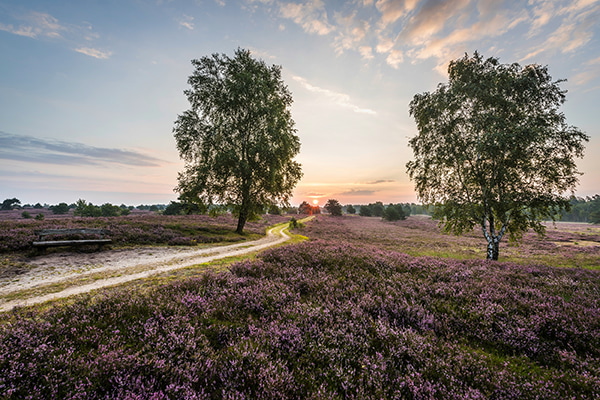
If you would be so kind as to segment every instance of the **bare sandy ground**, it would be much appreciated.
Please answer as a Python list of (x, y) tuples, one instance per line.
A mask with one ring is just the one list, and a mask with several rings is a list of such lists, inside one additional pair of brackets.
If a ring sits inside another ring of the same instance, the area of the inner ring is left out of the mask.
[[(27, 262), (36, 266), (26, 273), (14, 277), (0, 279), (0, 311), (8, 311), (16, 307), (36, 304), (126, 282), (147, 277), (163, 272), (204, 263), (227, 257), (243, 255), (261, 250), (287, 241), (291, 237), (286, 233), (287, 225), (270, 228), (265, 237), (254, 241), (201, 249), (193, 248), (154, 247), (112, 250), (93, 253), (57, 253), (39, 256)], [(5, 301), (1, 298), (12, 293), (71, 280), (100, 272), (118, 273), (119, 276), (97, 280), (92, 283), (74, 286), (61, 291), (45, 295), (10, 301)]]

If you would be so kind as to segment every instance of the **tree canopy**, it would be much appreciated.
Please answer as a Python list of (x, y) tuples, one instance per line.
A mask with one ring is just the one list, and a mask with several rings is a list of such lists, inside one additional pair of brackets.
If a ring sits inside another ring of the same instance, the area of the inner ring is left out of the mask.
[(300, 164), (292, 160), (299, 153), (300, 145), (291, 115), (292, 96), (282, 80), (280, 66), (267, 66), (263, 61), (252, 58), (248, 50), (238, 49), (232, 57), (216, 54), (192, 61), (195, 70), (188, 80), (191, 89), (184, 91), (191, 107), (177, 118), (173, 130), (180, 156), (185, 162), (185, 170), (179, 173), (177, 191), (188, 199), (193, 198), (206, 205), (215, 204), (231, 205), (238, 216), (237, 232), (241, 234), (246, 221), (270, 205), (288, 206), (292, 191), (302, 175)]
[(589, 140), (588, 136), (575, 127), (567, 125), (565, 115), (558, 110), (565, 100), (566, 90), (560, 89), (561, 80), (553, 81), (546, 66), (534, 65), (502, 64), (495, 58), (484, 59), (477, 51), (471, 58), (467, 55), (450, 63), (448, 83), (439, 85), (435, 91), (416, 94), (410, 104), (410, 113), (415, 119), (419, 133), (408, 141), (416, 159), (407, 163), (408, 174), (415, 183), (417, 195), (423, 203), (435, 205), (435, 214), (443, 220), (446, 230), (459, 234), (479, 225), (488, 243), (487, 259), (498, 259), (500, 241), (507, 231), (512, 239), (519, 239), (524, 231), (531, 227), (539, 233), (545, 232), (540, 220), (554, 218), (558, 210), (569, 207), (569, 197), (564, 194), (574, 191), (579, 175), (574, 158), (583, 156), (585, 142)]
[(333, 216), (341, 216), (342, 214), (342, 206), (337, 199), (329, 199), (325, 205), (324, 208), (327, 212)]

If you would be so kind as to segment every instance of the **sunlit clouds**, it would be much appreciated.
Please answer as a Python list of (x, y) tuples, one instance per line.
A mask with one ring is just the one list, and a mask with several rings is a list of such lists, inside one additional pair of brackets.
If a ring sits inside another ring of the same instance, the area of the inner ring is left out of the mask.
[(376, 111), (366, 108), (360, 107), (352, 102), (350, 96), (346, 94), (333, 91), (312, 85), (304, 78), (297, 76), (293, 76), (294, 80), (300, 83), (302, 87), (309, 91), (324, 97), (333, 104), (339, 107), (345, 108), (357, 113), (360, 113), (372, 115), (377, 115)]
[(532, 0), (527, 4), (513, 4), (508, 1), (486, 0), (429, 1), (409, 0), (404, 1), (386, 0), (339, 3), (326, 3), (319, 0), (307, 1), (300, 3), (273, 0), (268, 3), (279, 6), (282, 18), (291, 20), (303, 28), (307, 33), (330, 36), (332, 46), (336, 52), (356, 51), (366, 60), (374, 59), (374, 52), (382, 54), (388, 65), (396, 69), (406, 60), (435, 59), (439, 62), (437, 70), (444, 71), (440, 67), (446, 64), (448, 59), (455, 58), (472, 48), (474, 43), (479, 43), (525, 29), (529, 38), (539, 43), (533, 50), (523, 55), (521, 59), (525, 60), (547, 51), (572, 52), (589, 42), (593, 36), (593, 29), (600, 17), (600, 7), (597, 0), (563, 1)]

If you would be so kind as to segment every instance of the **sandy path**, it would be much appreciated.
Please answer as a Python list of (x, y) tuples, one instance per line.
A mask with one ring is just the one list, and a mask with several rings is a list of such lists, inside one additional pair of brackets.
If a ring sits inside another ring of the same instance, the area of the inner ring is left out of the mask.
[[(286, 231), (289, 225), (279, 225), (268, 230), (265, 237), (255, 241), (202, 249), (182, 249), (162, 247), (154, 247), (109, 251), (90, 254), (59, 254), (38, 257), (29, 263), (38, 266), (31, 271), (16, 278), (0, 280), (0, 296), (23, 290), (60, 282), (100, 272), (110, 271), (119, 272), (121, 276), (97, 280), (92, 283), (70, 287), (62, 291), (45, 295), (10, 301), (0, 300), (0, 311), (8, 311), (16, 307), (36, 304), (126, 282), (151, 276), (163, 272), (208, 262), (223, 258), (242, 255), (258, 251), (287, 241), (291, 238)], [(131, 272), (132, 268), (138, 271), (143, 268), (142, 272)]]

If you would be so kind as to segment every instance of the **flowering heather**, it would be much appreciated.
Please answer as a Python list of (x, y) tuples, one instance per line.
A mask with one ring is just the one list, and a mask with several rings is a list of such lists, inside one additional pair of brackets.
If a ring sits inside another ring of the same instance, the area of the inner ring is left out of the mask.
[[(480, 230), (476, 229), (472, 232), (459, 236), (441, 233), (436, 221), (424, 216), (411, 216), (406, 221), (389, 222), (373, 217), (332, 217), (320, 216), (308, 225), (301, 233), (311, 238), (361, 245), (367, 243), (382, 248), (419, 256), (426, 255), (440, 257), (462, 259), (486, 259), (486, 242)], [(596, 269), (600, 268), (600, 225), (581, 223), (556, 222), (547, 224), (546, 237), (541, 237), (533, 232), (526, 233), (521, 243), (502, 242), (500, 250), (500, 260), (517, 262), (521, 264), (542, 264), (565, 267), (580, 267)]]
[[(196, 243), (211, 243), (221, 241), (235, 241), (244, 240), (243, 236), (234, 234), (237, 222), (233, 217), (226, 215), (215, 217), (204, 215), (168, 216), (151, 214), (151, 215), (88, 218), (66, 217), (39, 221), (32, 219), (22, 220), (0, 220), (0, 253), (30, 249), (32, 241), (38, 239), (34, 231), (44, 229), (99, 228), (110, 230), (110, 237), (116, 245), (140, 245), (157, 244), (188, 245)], [(247, 223), (245, 230), (246, 234), (264, 234), (266, 227), (290, 219), (282, 216), (265, 215), (261, 220)]]
[(319, 241), (267, 250), (258, 259), (235, 264), (228, 273), (211, 273), (133, 293), (125, 287), (81, 297), (77, 300), (39, 312), (22, 309), (6, 315), (0, 329), (0, 399), (537, 399), (596, 399), (600, 394), (600, 271), (516, 265), (511, 263), (416, 257), (371, 246)]

